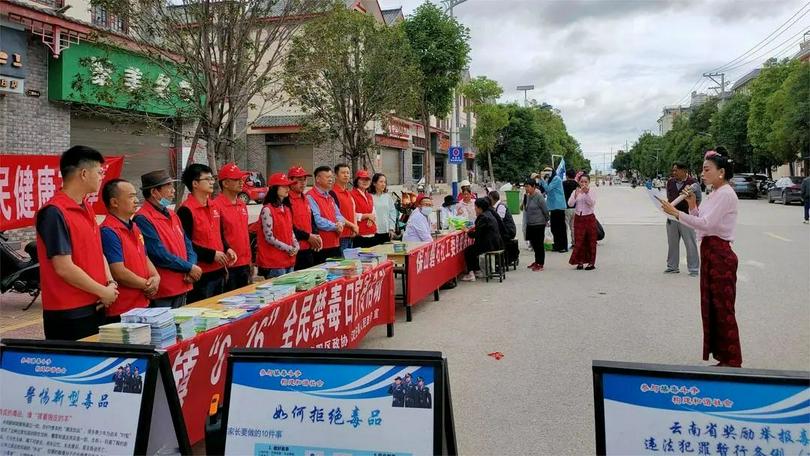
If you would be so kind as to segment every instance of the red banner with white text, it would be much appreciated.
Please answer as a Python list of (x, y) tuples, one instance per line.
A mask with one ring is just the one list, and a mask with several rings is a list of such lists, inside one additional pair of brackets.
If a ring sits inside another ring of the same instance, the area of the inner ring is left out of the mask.
[[(62, 187), (62, 177), (59, 167), (60, 155), (32, 155), (0, 154), (0, 231), (29, 226), (33, 225), (36, 212), (43, 205)], [(123, 166), (124, 156), (105, 157), (105, 162), (102, 167), (104, 174), (102, 186), (109, 180), (120, 177)], [(106, 209), (97, 194), (91, 194), (88, 199), (92, 202), (96, 214), (106, 214)]]
[(457, 231), (422, 246), (409, 252), (407, 271), (408, 305), (414, 305), (432, 293), (444, 284), (465, 271), (464, 250), (474, 242), (465, 232)]
[(356, 277), (328, 282), (308, 291), (296, 294), (258, 311), (247, 317), (205, 332), (167, 348), (189, 436), (192, 443), (199, 441), (204, 437), (205, 422), (212, 396), (217, 393), (222, 397), (224, 391), (228, 353), (230, 348), (347, 348), (355, 348), (373, 326), (395, 323), (393, 266), (389, 261)]

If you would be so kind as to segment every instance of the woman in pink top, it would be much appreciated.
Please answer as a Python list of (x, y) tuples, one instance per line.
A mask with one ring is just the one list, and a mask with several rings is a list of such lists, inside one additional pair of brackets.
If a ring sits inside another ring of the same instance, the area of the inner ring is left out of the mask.
[(728, 182), (733, 176), (733, 164), (726, 156), (715, 151), (708, 151), (705, 156), (702, 177), (705, 183), (714, 189), (698, 208), (694, 193), (687, 192), (688, 214), (679, 211), (668, 202), (662, 200), (662, 207), (666, 213), (675, 217), (683, 224), (696, 230), (697, 236), (700, 241), (700, 276), (701, 308), (704, 338), (703, 347), (703, 359), (708, 361), (710, 353), (718, 362), (718, 366), (741, 367), (742, 361), (738, 327), (735, 316), (736, 278), (738, 259), (731, 247), (735, 234), (738, 198)]
[(568, 264), (577, 265), (577, 270), (595, 270), (595, 265), (597, 241), (597, 221), (594, 213), (595, 201), (593, 194), (589, 187), (590, 180), (588, 174), (584, 174), (578, 178), (579, 186), (569, 197), (568, 205), (574, 207), (575, 214), (574, 218), (575, 236), (573, 251)]

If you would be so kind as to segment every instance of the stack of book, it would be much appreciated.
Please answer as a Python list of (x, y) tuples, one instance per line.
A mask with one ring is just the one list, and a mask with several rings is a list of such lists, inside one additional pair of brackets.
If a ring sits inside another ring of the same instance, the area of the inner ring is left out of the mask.
[(119, 343), (145, 345), (149, 345), (151, 340), (150, 333), (150, 325), (142, 323), (126, 323), (122, 322), (109, 324), (99, 327), (99, 341), (105, 343)]
[(155, 347), (163, 349), (175, 344), (177, 339), (177, 332), (173, 315), (168, 308), (135, 308), (121, 315), (122, 322), (127, 323), (144, 323), (149, 325), (151, 329), (151, 342)]

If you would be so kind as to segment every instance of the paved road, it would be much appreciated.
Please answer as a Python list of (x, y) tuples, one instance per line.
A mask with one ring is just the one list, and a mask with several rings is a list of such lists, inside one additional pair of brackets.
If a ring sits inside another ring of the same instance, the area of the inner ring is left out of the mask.
[[(567, 264), (568, 254), (548, 254), (545, 272), (537, 273), (521, 268), (502, 284), (477, 282), (442, 293), (441, 302), (425, 301), (414, 309), (414, 322), (396, 324), (396, 337), (389, 339), (377, 328), (363, 346), (369, 348), (441, 350), (449, 360), (456, 424), (461, 454), (594, 454), (594, 426), (591, 361), (600, 359), (702, 366), (702, 337), (699, 307), (699, 281), (684, 274), (665, 276), (666, 238), (662, 219), (642, 190), (622, 186), (597, 188), (597, 216), (604, 222), (607, 238), (599, 245), (596, 271), (573, 271)], [(773, 206), (763, 201), (741, 201), (737, 241), (734, 246), (740, 260), (737, 308), (745, 368), (810, 369), (810, 227), (801, 223), (801, 206)], [(486, 355), (496, 350), (506, 354), (499, 362)], [(529, 264), (531, 252), (522, 252), (522, 264)]]

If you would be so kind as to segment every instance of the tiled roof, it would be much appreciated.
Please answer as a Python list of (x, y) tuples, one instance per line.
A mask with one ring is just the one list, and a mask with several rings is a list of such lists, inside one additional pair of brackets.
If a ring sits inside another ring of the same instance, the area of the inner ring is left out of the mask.
[(256, 128), (283, 127), (296, 126), (300, 126), (301, 122), (304, 117), (303, 115), (283, 115), (279, 116), (269, 115), (260, 117), (253, 122), (252, 126)]
[(382, 14), (385, 21), (386, 25), (391, 25), (402, 13), (402, 8), (382, 10)]

